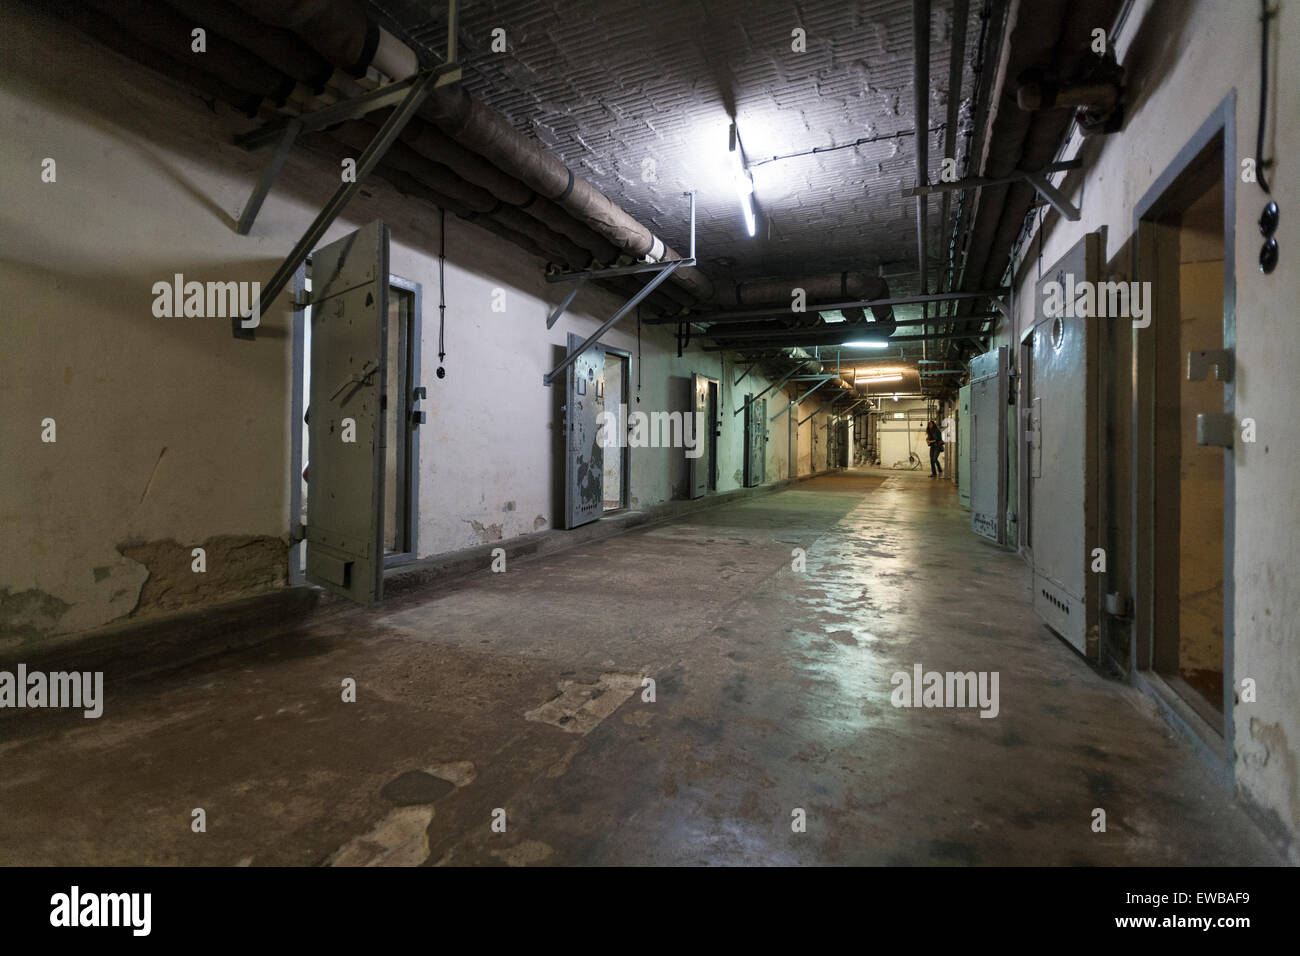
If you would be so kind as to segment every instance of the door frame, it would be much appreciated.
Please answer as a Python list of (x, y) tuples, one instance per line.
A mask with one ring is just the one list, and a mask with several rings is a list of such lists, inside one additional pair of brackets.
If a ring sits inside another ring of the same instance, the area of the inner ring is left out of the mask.
[[(1203, 720), (1170, 689), (1154, 670), (1155, 588), (1155, 486), (1154, 419), (1157, 395), (1154, 330), (1181, 322), (1177, 309), (1169, 310), (1169, 299), (1156, 294), (1151, 324), (1146, 329), (1132, 329), (1132, 468), (1130, 592), (1134, 599), (1132, 633), (1130, 639), (1130, 679), (1156, 700), (1177, 727), (1196, 743), (1203, 758), (1231, 781), (1235, 780), (1234, 565), (1235, 537), (1235, 449), (1223, 448), (1224, 467), (1223, 588), (1223, 738), (1217, 739), (1218, 729)], [(1148, 262), (1162, 262), (1157, 250), (1169, 245), (1168, 226), (1159, 220), (1184, 207), (1189, 179), (1203, 168), (1203, 154), (1220, 141), (1222, 156), (1224, 243), (1223, 349), (1235, 353), (1235, 188), (1238, 174), (1235, 118), (1236, 88), (1226, 95), (1139, 200), (1133, 211), (1133, 276), (1139, 281), (1151, 273)], [(1235, 377), (1223, 385), (1223, 412), (1235, 419)]]
[[(305, 534), (300, 518), (302, 504), (303, 430), (305, 365), (307, 357), (305, 349), (307, 308), (294, 308), (292, 312), (292, 390), (290, 398), (291, 448), (289, 511), (288, 584), (295, 587), (308, 585), (302, 563)], [(407, 429), (410, 437), (406, 466), (408, 475), (405, 517), (408, 551), (385, 556), (384, 569), (414, 561), (418, 555), (419, 472), (419, 443), (415, 429)], [(407, 391), (407, 422), (415, 404), (413, 379), (422, 379), (422, 287), (420, 283), (390, 273), (388, 284), (414, 294), (410, 347), (407, 352), (411, 365)], [(295, 302), (303, 300), (307, 290), (306, 270), (312, 260), (309, 254), (303, 264), (295, 271), (292, 281), (292, 297)]]
[(390, 290), (397, 288), (412, 294), (412, 313), (404, 352), (408, 365), (402, 376), (405, 387), (403, 394), (403, 407), (396, 421), (405, 423), (404, 431), (405, 441), (398, 447), (397, 468), (406, 472), (405, 494), (400, 501), (397, 513), (402, 524), (406, 550), (385, 555), (384, 562), (386, 569), (415, 561), (418, 556), (419, 470), (419, 451), (418, 428), (412, 426), (412, 418), (417, 400), (414, 394), (423, 378), (421, 346), (422, 340), (422, 284), (390, 273), (388, 282)]
[[(620, 505), (616, 508), (604, 511), (602, 517), (619, 513), (630, 508), (630, 485), (631, 475), (630, 454), (631, 448), (627, 440), (627, 435), (625, 430), (620, 447), (621, 456), (620, 497)], [(594, 346), (604, 352), (608, 358), (611, 354), (621, 359), (622, 372), (620, 389), (621, 403), (627, 408), (631, 381), (630, 351), (601, 344)], [(608, 391), (608, 376), (609, 366), (606, 362), (606, 395)], [(626, 422), (619, 423), (625, 428)], [(619, 410), (615, 409), (616, 417)]]

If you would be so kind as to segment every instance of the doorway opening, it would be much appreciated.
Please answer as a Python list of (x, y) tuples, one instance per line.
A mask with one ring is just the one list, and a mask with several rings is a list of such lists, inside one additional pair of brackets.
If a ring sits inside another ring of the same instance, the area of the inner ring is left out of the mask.
[[(603, 510), (606, 514), (628, 508), (630, 499), (630, 466), (629, 451), (626, 440), (608, 443), (605, 449), (603, 461)], [(630, 387), (630, 355), (627, 351), (603, 347), (605, 354), (605, 411), (613, 416), (620, 428), (626, 428), (624, 411)]]
[(707, 489), (712, 492), (717, 490), (718, 468), (718, 439), (720, 430), (719, 413), (719, 392), (720, 382), (711, 378), (708, 382), (708, 394), (705, 424), (707, 431), (706, 455), (708, 460), (707, 471)]
[(1233, 373), (1231, 353), (1235, 340), (1233, 273), (1233, 156), (1225, 156), (1225, 142), (1232, 143), (1232, 98), (1222, 105), (1138, 207), (1139, 279), (1151, 282), (1153, 296), (1151, 324), (1135, 338), (1135, 536), (1139, 561), (1150, 569), (1136, 581), (1136, 658), (1153, 690), (1220, 756), (1229, 762), (1232, 700), (1232, 632)]
[[(407, 563), (417, 558), (418, 473), (417, 404), (422, 394), (415, 384), (420, 379), (421, 285), (390, 274), (386, 323), (386, 364), (381, 406), (384, 417), (384, 488), (383, 543), (385, 568)], [(293, 406), (298, 428), (294, 440), (291, 501), (295, 518), (294, 542), (290, 554), (290, 584), (304, 584), (307, 559), (304, 534), (307, 523), (311, 454), (309, 437), (312, 339), (312, 306), (308, 306), (296, 315), (294, 371), (295, 384)], [(295, 296), (312, 291), (310, 258), (295, 283)]]

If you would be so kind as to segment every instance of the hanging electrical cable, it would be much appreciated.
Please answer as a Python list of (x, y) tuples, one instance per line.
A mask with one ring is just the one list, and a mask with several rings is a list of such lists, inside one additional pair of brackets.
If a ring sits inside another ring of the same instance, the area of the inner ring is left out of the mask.
[(445, 369), (442, 364), (445, 357), (445, 217), (445, 209), (439, 207), (440, 234), (439, 239), (439, 291), (440, 295), (439, 308), (440, 313), (439, 324), (439, 366), (436, 371), (436, 375), (440, 379), (445, 377)]
[(1271, 161), (1266, 161), (1263, 156), (1268, 90), (1268, 51), (1269, 21), (1275, 13), (1269, 11), (1268, 0), (1261, 0), (1261, 13), (1262, 33), (1260, 63), (1260, 94), (1255, 156), (1256, 168), (1256, 180), (1261, 189), (1267, 194), (1271, 194), (1271, 190), (1265, 177), (1265, 170), (1271, 165)]

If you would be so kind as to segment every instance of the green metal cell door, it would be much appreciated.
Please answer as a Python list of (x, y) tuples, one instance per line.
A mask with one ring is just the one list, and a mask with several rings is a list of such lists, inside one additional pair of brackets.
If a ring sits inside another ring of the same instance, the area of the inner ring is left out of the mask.
[(311, 377), (308, 414), (311, 455), (306, 536), (306, 580), (364, 605), (382, 597), (385, 433), (382, 399), (386, 374), (386, 325), (389, 266), (389, 232), (382, 222), (377, 221), (316, 251), (312, 257), (311, 338)]

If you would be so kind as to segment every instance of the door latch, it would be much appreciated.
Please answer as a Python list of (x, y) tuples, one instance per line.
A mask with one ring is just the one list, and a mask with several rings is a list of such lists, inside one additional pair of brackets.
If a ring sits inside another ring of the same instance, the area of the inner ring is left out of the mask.
[(1208, 377), (1210, 367), (1214, 367), (1216, 378), (1222, 382), (1231, 382), (1234, 371), (1234, 355), (1232, 350), (1212, 350), (1189, 351), (1187, 357), (1187, 381), (1203, 381)]
[(363, 384), (378, 370), (378, 364), (372, 359), (368, 359), (359, 371), (342, 382), (329, 397), (331, 401), (335, 398), (349, 386), (354, 384), (358, 385)]
[[(413, 428), (426, 423), (427, 417), (425, 411), (412, 408), (410, 412), (410, 426)], [(413, 388), (411, 395), (411, 403), (412, 405), (421, 400), (426, 399), (427, 395), (427, 389), (423, 385)]]

